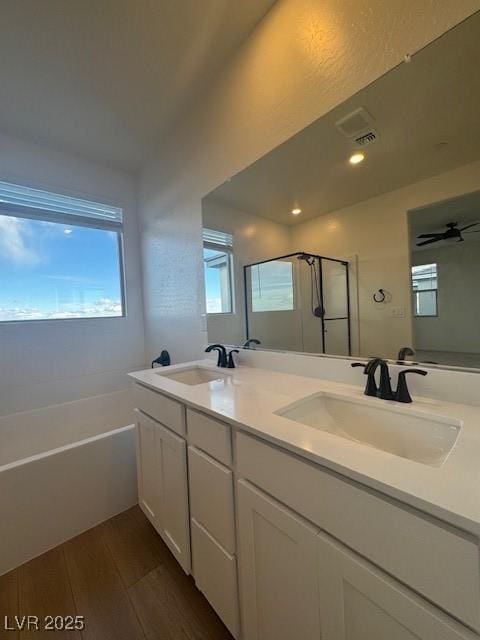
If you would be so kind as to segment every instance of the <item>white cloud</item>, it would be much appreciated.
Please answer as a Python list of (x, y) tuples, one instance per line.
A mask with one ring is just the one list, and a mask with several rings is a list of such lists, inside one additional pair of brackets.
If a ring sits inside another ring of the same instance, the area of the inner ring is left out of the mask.
[(27, 246), (26, 239), (30, 231), (29, 222), (23, 219), (7, 216), (0, 215), (0, 256), (13, 262), (18, 265), (29, 266), (38, 263), (39, 257), (32, 249)]
[(103, 298), (87, 306), (80, 308), (73, 308), (69, 309), (44, 311), (37, 308), (20, 307), (0, 308), (0, 321), (40, 320), (63, 319), (105, 317), (117, 317), (122, 315), (122, 306), (120, 301)]

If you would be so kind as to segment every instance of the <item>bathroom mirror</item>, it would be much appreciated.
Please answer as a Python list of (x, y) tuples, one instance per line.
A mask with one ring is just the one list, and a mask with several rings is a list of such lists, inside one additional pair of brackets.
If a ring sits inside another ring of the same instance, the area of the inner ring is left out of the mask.
[(479, 12), (425, 48), (407, 57), (404, 62), (207, 195), (202, 202), (207, 325), (209, 341), (259, 348), (367, 358), (373, 356), (480, 369), (480, 339), (478, 332), (480, 245), (480, 23)]

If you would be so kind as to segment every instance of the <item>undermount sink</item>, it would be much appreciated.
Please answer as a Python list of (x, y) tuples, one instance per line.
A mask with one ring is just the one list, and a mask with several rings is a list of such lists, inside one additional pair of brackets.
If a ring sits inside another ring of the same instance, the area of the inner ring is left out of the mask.
[(308, 398), (280, 410), (275, 413), (288, 419), (361, 444), (368, 445), (380, 450), (417, 462), (436, 467), (441, 466), (456, 442), (462, 425), (461, 421), (431, 414), (426, 414), (389, 406), (373, 406), (368, 402), (340, 397), (328, 394), (320, 394)]
[(196, 385), (203, 384), (214, 381), (221, 381), (227, 379), (229, 375), (217, 371), (200, 367), (191, 367), (191, 368), (179, 370), (171, 373), (167, 373), (159, 372), (159, 374), (166, 378), (191, 386)]

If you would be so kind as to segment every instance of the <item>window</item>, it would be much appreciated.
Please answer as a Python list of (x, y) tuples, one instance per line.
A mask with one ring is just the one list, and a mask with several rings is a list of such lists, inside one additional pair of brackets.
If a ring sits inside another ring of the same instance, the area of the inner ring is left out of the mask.
[(293, 310), (294, 306), (293, 271), (293, 267), (292, 262), (275, 260), (252, 266), (251, 273), (252, 311), (259, 312), (289, 310)]
[(412, 267), (412, 284), (413, 306), (414, 316), (425, 317), (438, 315), (438, 273), (437, 264), (427, 264)]
[(124, 315), (122, 271), (122, 209), (112, 206), (8, 183), (0, 182), (0, 321), (13, 321), (113, 317)]
[(233, 313), (233, 275), (232, 256), (233, 238), (231, 234), (204, 228), (203, 233), (203, 250), (206, 297), (206, 308), (208, 314)]

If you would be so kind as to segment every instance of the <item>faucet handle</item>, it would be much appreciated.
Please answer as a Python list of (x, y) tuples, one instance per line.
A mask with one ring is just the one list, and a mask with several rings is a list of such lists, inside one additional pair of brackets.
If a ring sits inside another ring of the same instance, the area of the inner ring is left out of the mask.
[(367, 363), (363, 363), (357, 362), (351, 363), (351, 368), (363, 367), (363, 373), (368, 376), (366, 385), (364, 395), (376, 397), (378, 390), (375, 379), (373, 371), (372, 375), (370, 364), (372, 363), (370, 361)]
[(350, 364), (352, 368), (363, 367), (364, 369), (364, 373), (366, 373), (366, 371), (367, 363), (355, 362)]
[(239, 353), (239, 350), (237, 349), (233, 349), (229, 352), (228, 357), (228, 363), (227, 368), (235, 368), (235, 364), (233, 356), (233, 353)]
[(419, 375), (426, 376), (428, 372), (420, 369), (411, 368), (403, 370), (399, 373), (398, 380), (397, 389), (395, 395), (395, 400), (398, 402), (407, 403), (411, 403), (412, 399), (408, 389), (406, 378), (406, 374), (413, 373)]

